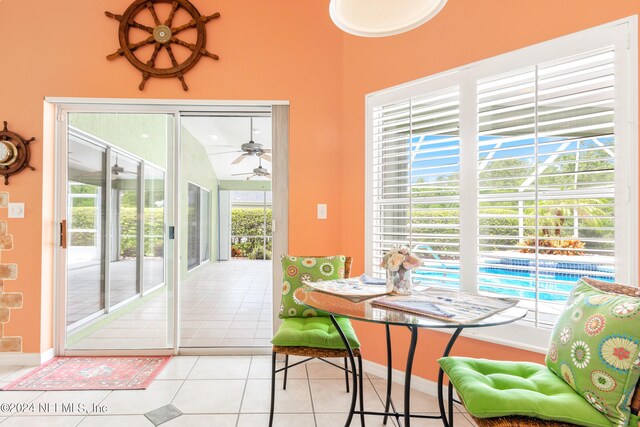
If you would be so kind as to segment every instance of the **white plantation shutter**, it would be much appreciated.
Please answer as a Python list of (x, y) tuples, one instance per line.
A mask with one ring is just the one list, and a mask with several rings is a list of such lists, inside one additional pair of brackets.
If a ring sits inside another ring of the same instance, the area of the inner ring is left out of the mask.
[(367, 101), (368, 178), (367, 183), (367, 273), (381, 276), (385, 272), (377, 266), (385, 252), (395, 245), (408, 245), (423, 258), (423, 265), (413, 277), (423, 283), (518, 297), (530, 311), (528, 319), (536, 326), (551, 326), (579, 276), (588, 276), (608, 281), (637, 284), (637, 127), (632, 94), (637, 92), (637, 75), (632, 73), (628, 40), (634, 40), (627, 23), (600, 27), (369, 95)]
[(199, 219), (200, 227), (199, 246), (200, 263), (204, 262), (210, 259), (211, 215), (211, 200), (210, 191), (200, 188), (200, 206)]
[(615, 276), (614, 206), (615, 202), (614, 122), (614, 51), (609, 48), (558, 61), (545, 63), (507, 75), (495, 76), (478, 82), (478, 282), (479, 290), (512, 295), (532, 302), (526, 305), (534, 309), (531, 318), (538, 322), (552, 324), (558, 309), (553, 303), (564, 301), (576, 280), (583, 275), (612, 281)]
[(478, 192), (477, 197), (478, 221), (477, 274), (480, 290), (517, 295), (531, 288), (531, 275), (535, 276), (535, 267), (529, 267), (527, 255), (517, 253), (517, 246), (524, 236), (535, 235), (535, 173), (536, 151), (535, 137), (536, 133), (535, 118), (536, 107), (535, 84), (535, 68), (531, 68), (489, 78), (478, 82), (477, 110), (478, 118), (477, 149)]
[(457, 88), (447, 90), (414, 98), (404, 102), (384, 106), (375, 110), (373, 136), (374, 146), (373, 169), (373, 255), (376, 275), (382, 276), (385, 272), (377, 267), (385, 252), (395, 245), (408, 245), (424, 260), (423, 267), (415, 271), (415, 278), (424, 283), (436, 283), (459, 288), (459, 181), (460, 151), (459, 128), (459, 94)]

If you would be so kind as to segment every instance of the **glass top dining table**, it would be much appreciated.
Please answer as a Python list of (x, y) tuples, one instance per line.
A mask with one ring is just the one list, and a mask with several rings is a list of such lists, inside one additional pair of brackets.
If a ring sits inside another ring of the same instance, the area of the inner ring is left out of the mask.
[[(529, 310), (518, 307), (513, 307), (476, 321), (464, 324), (427, 317), (371, 305), (372, 301), (379, 298), (372, 298), (358, 302), (339, 296), (316, 290), (307, 286), (298, 288), (293, 296), (303, 304), (312, 308), (324, 311), (340, 317), (345, 317), (361, 321), (400, 326), (410, 326), (433, 329), (455, 329), (460, 327), (467, 328), (474, 328), (496, 326), (512, 323), (525, 317)], [(428, 288), (420, 292), (413, 292), (418, 295), (422, 292), (429, 293)]]
[[(349, 426), (354, 415), (358, 413), (364, 426), (364, 415), (373, 415), (384, 416), (385, 424), (388, 417), (394, 417), (399, 422), (402, 418), (404, 427), (410, 427), (411, 418), (441, 419), (444, 427), (453, 427), (453, 387), (448, 388), (448, 404), (446, 408), (443, 389), (444, 373), (440, 368), (438, 375), (438, 402), (440, 411), (440, 415), (412, 414), (410, 410), (411, 380), (412, 367), (418, 340), (418, 330), (424, 328), (428, 329), (453, 330), (452, 335), (443, 352), (443, 357), (448, 356), (461, 332), (467, 328), (478, 328), (505, 325), (523, 319), (529, 310), (518, 307), (512, 307), (484, 318), (466, 323), (460, 323), (432, 318), (372, 305), (372, 301), (381, 297), (367, 299), (363, 301), (354, 301), (344, 297), (320, 291), (308, 286), (302, 286), (295, 291), (294, 298), (302, 304), (315, 309), (327, 312), (339, 333), (350, 356), (352, 372), (356, 373), (356, 367), (351, 348), (335, 317), (344, 317), (360, 321), (384, 324), (386, 331), (387, 369), (387, 386), (385, 412), (364, 411), (362, 395), (362, 373), (353, 375), (354, 389), (351, 405), (345, 426)], [(392, 376), (392, 351), (390, 326), (403, 326), (410, 330), (411, 336), (406, 363), (404, 385), (404, 406), (402, 412), (397, 411), (391, 400)], [(355, 410), (356, 394), (360, 394), (360, 410)], [(428, 288), (422, 291), (413, 293), (430, 292)], [(359, 384), (356, 383), (356, 377), (360, 379)], [(360, 361), (360, 372), (363, 366)]]

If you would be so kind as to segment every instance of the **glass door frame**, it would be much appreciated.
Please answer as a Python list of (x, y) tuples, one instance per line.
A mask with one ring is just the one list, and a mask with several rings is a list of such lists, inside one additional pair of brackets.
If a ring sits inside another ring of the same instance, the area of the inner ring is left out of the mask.
[[(138, 99), (45, 97), (45, 104), (51, 106), (55, 116), (55, 144), (54, 148), (55, 170), (54, 219), (52, 231), (55, 237), (53, 298), (54, 304), (54, 352), (55, 356), (130, 355), (202, 354), (199, 349), (179, 348), (180, 338), (179, 310), (180, 272), (180, 205), (180, 158), (181, 148), (180, 121), (183, 116), (205, 114), (227, 114), (234, 115), (238, 112), (249, 115), (260, 113), (268, 107), (271, 111), (273, 142), (273, 187), (272, 191), (273, 229), (273, 264), (272, 275), (273, 283), (272, 302), (274, 307), (278, 307), (283, 276), (279, 263), (279, 256), (288, 253), (289, 161), (289, 100), (239, 101), (235, 100)], [(67, 123), (66, 116), (68, 112), (172, 114), (174, 119), (173, 148), (169, 153), (170, 159), (167, 166), (167, 179), (172, 183), (167, 188), (167, 196), (171, 197), (173, 220), (165, 226), (174, 226), (173, 257), (171, 275), (173, 290), (167, 297), (174, 299), (169, 321), (173, 329), (173, 349), (127, 350), (66, 350), (66, 311), (65, 307), (66, 281), (65, 270), (59, 267), (66, 264), (66, 253), (60, 246), (61, 198), (66, 205), (67, 155)], [(277, 330), (281, 321), (278, 316), (278, 310), (273, 309), (273, 331)], [(221, 354), (228, 354), (230, 349), (222, 349)], [(206, 354), (219, 354), (215, 351)]]
[[(167, 253), (165, 253), (165, 283), (168, 287), (167, 292), (167, 336), (169, 345), (165, 348), (141, 349), (68, 349), (66, 344), (67, 334), (66, 320), (67, 316), (67, 250), (59, 244), (56, 246), (54, 264), (56, 285), (54, 289), (54, 350), (56, 355), (64, 356), (103, 355), (162, 355), (177, 354), (179, 329), (177, 322), (179, 271), (180, 214), (179, 203), (180, 113), (178, 108), (166, 106), (119, 104), (73, 103), (58, 103), (56, 107), (56, 133), (55, 156), (56, 161), (55, 210), (55, 225), (62, 231), (62, 222), (67, 220), (68, 153), (69, 141), (69, 114), (77, 113), (98, 114), (160, 114), (172, 117), (167, 144), (167, 168), (161, 168), (152, 162), (146, 161), (140, 163), (140, 168), (147, 164), (165, 172), (165, 191), (166, 211), (165, 236)], [(106, 144), (106, 156), (106, 229), (104, 239), (110, 239), (111, 217), (111, 177), (108, 171), (112, 163), (111, 155), (116, 152), (120, 155), (131, 157), (126, 149)], [(109, 306), (109, 286), (105, 285), (105, 307), (102, 312), (107, 313), (146, 293), (143, 283), (137, 283), (139, 293), (113, 306)], [(144, 194), (139, 194), (138, 208), (144, 205)], [(144, 261), (138, 252), (137, 266), (140, 270)], [(104, 279), (107, 284), (109, 280), (109, 270), (107, 267)], [(144, 230), (139, 226), (138, 239), (144, 235)], [(139, 177), (138, 190), (144, 175), (143, 170)], [(111, 253), (104, 253), (109, 261)], [(144, 248), (144, 241), (139, 244)]]

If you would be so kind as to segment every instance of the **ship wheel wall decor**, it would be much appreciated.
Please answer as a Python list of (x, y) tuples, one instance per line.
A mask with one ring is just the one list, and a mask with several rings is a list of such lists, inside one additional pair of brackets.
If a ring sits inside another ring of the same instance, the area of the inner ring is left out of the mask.
[(4, 176), (4, 184), (8, 185), (10, 176), (20, 172), (27, 167), (32, 171), (36, 169), (29, 164), (30, 156), (30, 143), (36, 139), (33, 137), (27, 140), (16, 133), (8, 130), (8, 123), (4, 121), (3, 128), (0, 132), (0, 175)]
[[(184, 91), (189, 90), (183, 74), (190, 70), (203, 55), (215, 60), (219, 59), (218, 55), (206, 51), (206, 30), (205, 25), (208, 21), (221, 17), (218, 12), (211, 15), (201, 15), (195, 6), (187, 0), (135, 0), (122, 15), (105, 12), (107, 16), (119, 21), (119, 39), (120, 49), (106, 58), (110, 60), (123, 56), (136, 68), (142, 72), (142, 80), (138, 89), (143, 90), (147, 81), (152, 77), (163, 78), (179, 78)], [(156, 61), (161, 49), (165, 49), (173, 66), (165, 68), (156, 68)], [(150, 58), (145, 61), (138, 58), (134, 52), (145, 45), (154, 45), (153, 52)], [(197, 40), (192, 44), (177, 37), (180, 32), (193, 28), (197, 30)], [(167, 18), (162, 22), (159, 17), (155, 5), (160, 3), (166, 3), (171, 5), (171, 9)], [(179, 9), (186, 11), (191, 19), (182, 25), (175, 26), (173, 22), (176, 14)], [(191, 53), (184, 61), (179, 62), (173, 50), (172, 45), (189, 49)], [(149, 12), (154, 23), (153, 27), (143, 24), (135, 19), (146, 10)], [(148, 36), (139, 41), (131, 42), (130, 37), (133, 28), (147, 32)]]

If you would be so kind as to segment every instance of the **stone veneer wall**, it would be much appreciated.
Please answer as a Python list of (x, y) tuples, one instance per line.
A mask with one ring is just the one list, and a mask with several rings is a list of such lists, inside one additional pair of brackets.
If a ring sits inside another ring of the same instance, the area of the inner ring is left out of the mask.
[[(9, 280), (16, 280), (18, 276), (18, 266), (14, 263), (0, 263), (0, 352), (22, 352), (22, 337), (18, 336), (5, 336), (4, 329), (5, 324), (10, 321), (10, 311), (13, 309), (21, 309), (23, 306), (23, 294), (20, 292), (4, 292), (4, 281)], [(0, 262), (1, 260), (1, 252), (13, 249), (13, 236), (8, 233), (7, 221), (0, 221)], [(0, 192), (0, 208), (7, 208), (9, 203), (9, 193), (5, 192)]]

